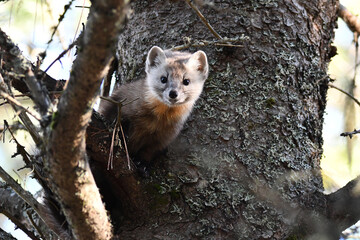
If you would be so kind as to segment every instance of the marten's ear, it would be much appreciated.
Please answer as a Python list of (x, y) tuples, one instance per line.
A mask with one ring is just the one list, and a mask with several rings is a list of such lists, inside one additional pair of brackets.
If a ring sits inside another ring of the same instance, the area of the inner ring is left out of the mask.
[(153, 46), (150, 50), (147, 56), (146, 65), (145, 69), (148, 74), (150, 70), (150, 69), (154, 67), (159, 66), (160, 64), (165, 62), (166, 58), (164, 51), (160, 48), (156, 46)]
[(190, 68), (194, 68), (203, 75), (205, 79), (207, 78), (209, 69), (208, 64), (207, 57), (204, 51), (198, 51), (194, 53), (193, 53), (187, 63), (187, 64)]

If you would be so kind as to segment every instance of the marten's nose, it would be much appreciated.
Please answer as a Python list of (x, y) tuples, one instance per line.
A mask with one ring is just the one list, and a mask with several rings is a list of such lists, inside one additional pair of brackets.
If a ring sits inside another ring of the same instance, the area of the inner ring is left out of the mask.
[(173, 90), (172, 89), (169, 93), (169, 97), (172, 99), (174, 99), (178, 96), (177, 91)]

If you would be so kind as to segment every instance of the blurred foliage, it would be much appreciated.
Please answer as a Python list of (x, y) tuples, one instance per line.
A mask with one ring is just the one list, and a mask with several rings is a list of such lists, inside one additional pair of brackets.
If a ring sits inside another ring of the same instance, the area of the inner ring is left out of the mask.
[[(323, 158), (321, 162), (321, 166), (323, 171), (323, 180), (326, 191), (330, 192), (334, 191), (343, 186), (348, 182), (360, 174), (360, 153), (358, 136), (356, 135), (351, 139), (340, 137), (340, 133), (347, 131), (351, 131), (355, 128), (360, 128), (359, 113), (359, 106), (355, 105), (353, 101), (342, 93), (330, 87), (328, 94), (328, 99), (326, 111), (325, 120), (323, 131), (324, 143), (324, 151)], [(354, 77), (355, 63), (355, 47), (353, 34), (348, 28), (341, 18), (338, 23), (338, 28), (336, 31), (334, 44), (337, 48), (338, 55), (332, 58), (329, 68), (329, 74), (331, 78), (335, 80), (334, 85), (348, 91)], [(360, 13), (360, 1), (341, 1), (341, 3), (349, 9), (352, 13), (356, 15)], [(356, 86), (359, 78), (357, 75), (353, 95), (359, 99), (360, 95), (359, 89)], [(349, 147), (347, 147), (347, 141), (351, 142), (351, 161), (349, 161)], [(350, 122), (350, 127), (346, 128), (346, 122)], [(345, 109), (349, 110), (346, 116)]]

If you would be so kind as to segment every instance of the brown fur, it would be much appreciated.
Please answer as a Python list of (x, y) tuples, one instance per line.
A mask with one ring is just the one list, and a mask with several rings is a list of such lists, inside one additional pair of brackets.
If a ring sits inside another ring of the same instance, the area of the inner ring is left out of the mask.
[[(151, 160), (155, 153), (165, 148), (177, 136), (190, 113), (195, 102), (201, 93), (203, 84), (207, 76), (207, 62), (206, 55), (201, 51), (200, 56), (204, 55), (205, 61), (200, 63), (193, 59), (192, 64), (196, 64), (195, 66), (187, 64), (192, 55), (188, 53), (174, 52), (164, 52), (159, 48), (153, 47), (148, 54), (147, 67), (147, 78), (142, 80), (123, 85), (114, 91), (111, 98), (117, 101), (125, 101), (121, 111), (121, 121), (129, 124), (127, 131), (128, 139), (128, 148), (131, 156), (147, 161)], [(103, 100), (100, 105), (99, 111), (108, 120), (113, 121), (117, 116), (117, 106), (107, 101)], [(175, 90), (182, 96), (179, 102), (171, 103), (168, 101), (177, 99), (169, 99), (168, 93), (169, 89)], [(193, 82), (188, 86), (184, 86), (182, 82), (185, 76), (190, 77)], [(167, 84), (160, 82), (160, 77), (165, 75), (166, 73), (169, 79)], [(206, 68), (206, 72), (200, 73), (197, 69), (200, 65)]]

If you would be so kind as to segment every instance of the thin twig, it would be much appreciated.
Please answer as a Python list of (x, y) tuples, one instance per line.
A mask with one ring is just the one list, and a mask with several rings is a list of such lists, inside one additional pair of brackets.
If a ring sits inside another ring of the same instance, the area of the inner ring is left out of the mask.
[[(20, 154), (22, 157), (26, 165), (26, 167), (30, 168), (34, 168), (33, 163), (31, 160), (31, 155), (26, 151), (24, 146), (23, 146), (19, 143), (11, 129), (11, 128), (6, 120), (4, 120), (4, 125), (6, 130), (8, 130), (12, 137), (12, 138), (17, 146), (17, 150), (16, 154)], [(41, 179), (40, 175), (36, 169), (34, 169), (34, 177), (41, 183), (42, 181), (42, 177)]]
[(129, 170), (131, 170), (131, 167), (129, 154), (127, 146), (126, 140), (123, 129), (121, 123), (121, 108), (133, 102), (138, 100), (140, 98), (137, 98), (125, 103), (126, 100), (127, 102), (127, 98), (119, 102), (107, 97), (100, 96), (101, 99), (105, 100), (117, 105), (118, 107), (118, 114), (116, 122), (114, 128), (113, 132), (112, 137), (109, 155), (108, 164), (107, 168), (108, 170), (113, 168), (113, 150), (115, 139), (115, 133), (119, 131), (118, 130), (119, 128), (121, 132), (124, 145)]
[(70, 50), (76, 45), (76, 41), (72, 43), (71, 43), (68, 48), (61, 53), (46, 69), (43, 73), (43, 77), (45, 77), (45, 73), (49, 70), (52, 65), (59, 60)]
[(110, 148), (108, 161), (107, 170), (113, 169), (113, 153), (115, 142), (115, 136), (117, 131), (118, 125), (116, 121), (115, 127), (114, 127), (112, 136)]
[(33, 219), (29, 210), (27, 211), (26, 212), (28, 217), (30, 221), (33, 226), (37, 231), (43, 240), (47, 240), (46, 239), (40, 228), (39, 228)]
[[(82, 8), (81, 11), (78, 23), (74, 34), (74, 38), (73, 38), (72, 42), (76, 42), (75, 41), (77, 34), (77, 33), (79, 29), (80, 23), (81, 25), (81, 20), (83, 15), (84, 9), (84, 7)], [(85, 7), (85, 0), (83, 2), (83, 7), (84, 5)]]
[(122, 105), (120, 106), (125, 106), (135, 101), (139, 100), (139, 98), (136, 98), (130, 101), (126, 102), (128, 100), (126, 99), (125, 99), (121, 101), (120, 102), (112, 99), (108, 97), (100, 96), (100, 99), (105, 100), (112, 103), (117, 105), (120, 104)]
[(72, 4), (74, 1), (75, 0), (71, 0), (68, 4), (64, 6), (64, 12), (59, 16), (58, 23), (53, 29), (54, 29), (51, 36), (50, 40), (48, 42), (48, 46), (50, 46), (50, 44), (53, 40), (53, 38), (59, 26), (63, 19), (64, 19), (65, 15), (70, 8)]
[(29, 109), (24, 107), (21, 103), (14, 98), (12, 97), (7, 93), (4, 91), (6, 90), (1, 87), (0, 88), (0, 95), (9, 102), (13, 105), (14, 105), (21, 110), (26, 112), (36, 119), (36, 120), (41, 121), (41, 120), (37, 115), (37, 114), (33, 112)]
[(128, 169), (131, 170), (130, 161), (129, 153), (128, 150), (126, 141), (124, 133), (121, 122), (118, 120), (119, 121), (119, 125), (121, 132), (122, 136), (125, 149), (126, 157), (127, 157)]
[(185, 38), (184, 40), (186, 43), (182, 45), (173, 47), (172, 46), (171, 50), (176, 51), (178, 51), (189, 48), (190, 47), (198, 47), (213, 46), (211, 45), (217, 46), (236, 47), (240, 48), (245, 46), (236, 44), (235, 43), (243, 41), (248, 39), (243, 34), (241, 37), (237, 38), (225, 38), (217, 40), (212, 41), (202, 40), (193, 40), (189, 38)]
[[(25, 97), (29, 97), (32, 95), (29, 93), (26, 93), (22, 94), (17, 94), (13, 96), (14, 98)], [(62, 91), (49, 91), (49, 94), (61, 94), (64, 92)], [(5, 98), (0, 97), (3, 99)]]
[[(16, 111), (14, 112), (20, 112), (19, 117), (30, 134), (32, 138), (37, 145), (41, 144), (42, 140), (41, 138), (38, 130), (30, 119), (29, 116), (16, 105), (15, 104), (11, 104), (12, 108)], [(24, 68), (26, 68), (31, 64), (25, 60), (20, 54), (19, 56), (17, 56), (15, 62), (16, 60), (17, 65), (15, 65), (15, 69), (22, 74)], [(1, 94), (2, 90), (7, 94), (13, 98), (13, 95), (10, 88), (9, 83), (10, 82), (6, 83), (5, 82), (0, 72), (0, 92)], [(14, 44), (10, 42), (13, 47), (17, 50), (19, 49), (14, 45)], [(2, 68), (2, 57), (1, 60), (1, 64), (0, 68)], [(1, 28), (0, 31), (1, 33)]]
[(191, 0), (186, 0), (187, 4), (194, 10), (200, 19), (207, 27), (211, 32), (217, 39), (222, 39), (222, 38), (214, 29), (210, 24), (199, 10), (192, 2)]
[[(59, 31), (57, 31), (57, 27), (51, 27), (53, 28), (53, 32), (51, 38), (47, 43), (47, 47), (45, 51), (47, 51), (50, 45), (50, 44), (53, 40), (53, 36), (56, 34), (63, 49), (67, 49), (65, 48), (67, 47), (64, 40)], [(48, 14), (53, 22), (55, 23), (55, 21), (59, 23), (57, 23), (59, 26), (60, 22), (56, 21), (54, 16), (52, 7), (50, 5), (49, 1), (44, 1), (44, 2), (46, 5)]]
[(358, 100), (353, 96), (349, 93), (333, 85), (328, 83), (328, 86), (337, 90), (343, 93), (352, 99), (360, 106), (360, 104), (359, 100)]
[(21, 112), (19, 115), (19, 117), (23, 123), (29, 133), (36, 145), (38, 145), (42, 143), (42, 139), (39, 133), (39, 131), (37, 127), (35, 127), (35, 126), (32, 121), (31, 121), (29, 117), (25, 112)]
[(340, 136), (347, 137), (345, 136), (349, 136), (350, 140), (353, 136), (352, 135), (360, 133), (360, 130), (353, 129), (355, 130), (351, 132), (345, 132), (340, 134)]

